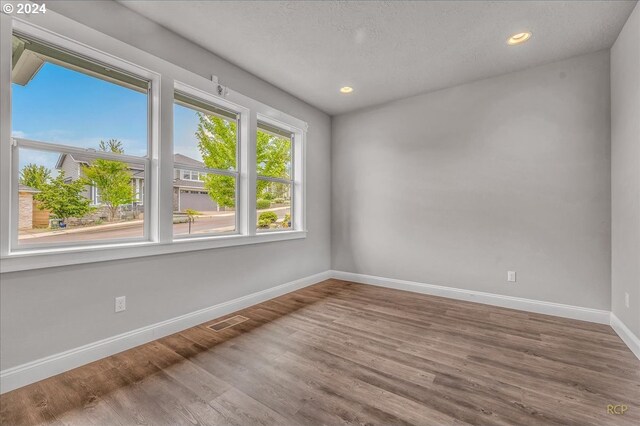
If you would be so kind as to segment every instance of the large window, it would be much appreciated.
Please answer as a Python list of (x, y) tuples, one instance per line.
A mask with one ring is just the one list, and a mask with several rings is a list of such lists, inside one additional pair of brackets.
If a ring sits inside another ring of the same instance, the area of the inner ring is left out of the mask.
[(174, 236), (201, 236), (216, 233), (232, 233), (237, 230), (236, 211), (238, 200), (238, 132), (239, 114), (176, 91), (174, 95), (174, 149), (173, 232)]
[(293, 156), (293, 133), (259, 121), (256, 136), (256, 169), (257, 173), (256, 188), (257, 229), (262, 232), (267, 231), (290, 229), (293, 223), (291, 209), (293, 198), (292, 194), (293, 180), (292, 160)]
[(143, 187), (148, 167), (148, 81), (69, 52), (33, 38), (14, 33), (12, 41), (12, 135), (14, 139), (13, 166), (17, 173), (14, 210), (17, 214), (17, 246), (65, 245), (94, 243), (98, 241), (141, 239), (145, 237)]
[(306, 236), (304, 221), (304, 122), (219, 84), (215, 76), (210, 80), (75, 23), (48, 19), (57, 14), (49, 11), (37, 24), (0, 13), (0, 20), (0, 91), (0, 268), (2, 272), (301, 238)]

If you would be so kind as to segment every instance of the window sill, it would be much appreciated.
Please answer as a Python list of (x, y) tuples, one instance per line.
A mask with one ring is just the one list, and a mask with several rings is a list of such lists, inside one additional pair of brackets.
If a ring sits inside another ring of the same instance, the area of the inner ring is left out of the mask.
[(41, 250), (34, 249), (15, 252), (0, 259), (0, 273), (37, 269), (114, 260), (194, 251), (235, 246), (281, 241), (306, 238), (307, 231), (283, 231), (260, 234), (254, 236), (238, 235), (178, 239), (170, 243), (141, 242), (118, 244), (105, 244), (101, 245)]

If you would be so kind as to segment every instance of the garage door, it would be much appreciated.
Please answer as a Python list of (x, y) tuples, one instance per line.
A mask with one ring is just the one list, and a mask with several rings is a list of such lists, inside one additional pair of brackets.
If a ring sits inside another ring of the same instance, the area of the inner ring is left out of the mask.
[(200, 212), (213, 211), (217, 211), (217, 205), (210, 197), (206, 192), (194, 191), (181, 191), (180, 194), (179, 205), (180, 211), (184, 212), (186, 209), (190, 209), (195, 210)]

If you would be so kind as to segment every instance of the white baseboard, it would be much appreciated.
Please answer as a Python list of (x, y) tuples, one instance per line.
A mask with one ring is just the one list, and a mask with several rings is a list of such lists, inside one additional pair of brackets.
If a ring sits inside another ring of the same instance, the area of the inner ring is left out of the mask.
[(413, 292), (497, 306), (531, 312), (610, 325), (632, 352), (640, 360), (640, 340), (616, 315), (609, 311), (562, 304), (475, 291), (389, 278), (332, 270), (331, 277), (336, 279)]
[(420, 293), (551, 315), (610, 325), (640, 360), (640, 340), (612, 313), (607, 311), (495, 294), (455, 288), (346, 272), (330, 270), (264, 290), (164, 321), (118, 335), (8, 369), (0, 371), (0, 394), (55, 375), (194, 326), (282, 295), (331, 278)]
[(562, 304), (488, 293), (409, 281), (333, 270), (331, 274), (333, 278), (365, 284), (408, 291), (461, 300), (474, 302), (531, 312), (556, 316), (604, 324), (610, 324), (610, 312), (608, 311)]
[(613, 312), (611, 312), (610, 319), (610, 325), (623, 341), (635, 355), (640, 361), (640, 338), (633, 333)]
[(118, 335), (8, 369), (0, 371), (0, 393), (4, 393), (106, 357), (194, 326), (282, 295), (331, 278), (331, 270), (320, 273), (241, 297), (164, 321)]

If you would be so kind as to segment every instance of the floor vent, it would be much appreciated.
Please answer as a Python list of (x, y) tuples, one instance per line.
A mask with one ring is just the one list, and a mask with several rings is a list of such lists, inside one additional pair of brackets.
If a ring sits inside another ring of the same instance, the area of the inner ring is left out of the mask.
[(240, 315), (235, 316), (231, 317), (208, 326), (206, 327), (212, 330), (218, 332), (246, 321), (250, 319)]

